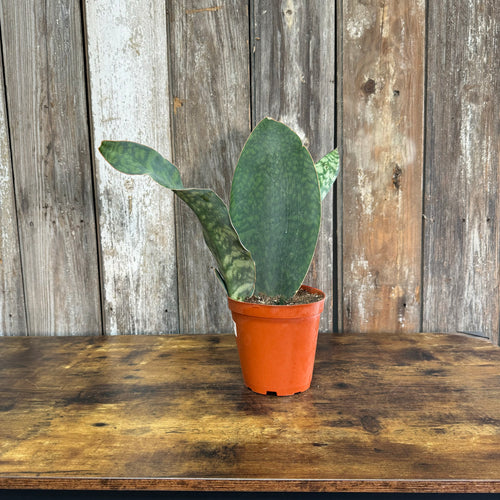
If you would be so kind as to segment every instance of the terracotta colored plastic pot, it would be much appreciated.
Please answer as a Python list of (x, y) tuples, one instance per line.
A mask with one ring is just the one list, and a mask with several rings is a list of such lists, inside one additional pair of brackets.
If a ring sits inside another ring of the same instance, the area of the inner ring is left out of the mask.
[(291, 305), (262, 305), (227, 299), (236, 327), (236, 338), (242, 372), (245, 385), (255, 392), (262, 394), (272, 393), (281, 396), (290, 395), (307, 390), (310, 386), (312, 378), (320, 317), (324, 307), (325, 294), (319, 290), (302, 285), (304, 289), (322, 295), (323, 298), (319, 301), (307, 304)]

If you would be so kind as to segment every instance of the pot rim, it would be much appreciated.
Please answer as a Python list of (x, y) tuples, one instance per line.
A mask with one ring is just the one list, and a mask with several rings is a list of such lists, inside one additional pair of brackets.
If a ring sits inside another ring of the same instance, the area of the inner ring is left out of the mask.
[(321, 300), (303, 304), (277, 305), (251, 303), (237, 300), (228, 297), (228, 304), (229, 308), (233, 313), (237, 313), (249, 316), (283, 318), (292, 318), (308, 316), (313, 316), (322, 312), (324, 307), (324, 303), (326, 296), (324, 292), (316, 288), (301, 284), (300, 288), (322, 296)]

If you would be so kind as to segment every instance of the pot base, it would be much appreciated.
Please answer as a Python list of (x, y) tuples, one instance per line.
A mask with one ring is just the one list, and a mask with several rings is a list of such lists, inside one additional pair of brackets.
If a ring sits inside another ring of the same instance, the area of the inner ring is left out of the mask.
[(311, 384), (309, 383), (301, 389), (300, 389), (295, 392), (282, 391), (266, 390), (260, 390), (250, 387), (246, 384), (244, 385), (248, 388), (247, 389), (255, 393), (260, 395), (273, 396), (281, 397), (286, 396), (291, 396), (299, 394), (309, 389)]

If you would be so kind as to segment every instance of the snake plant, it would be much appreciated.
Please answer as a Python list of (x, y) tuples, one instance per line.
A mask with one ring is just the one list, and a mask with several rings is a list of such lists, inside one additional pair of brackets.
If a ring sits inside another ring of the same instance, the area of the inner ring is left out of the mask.
[(235, 169), (228, 208), (217, 194), (208, 189), (184, 187), (178, 169), (153, 149), (133, 142), (119, 141), (103, 141), (98, 150), (115, 169), (127, 174), (147, 174), (164, 187), (169, 188), (194, 211), (202, 226), (204, 238), (217, 263), (217, 274), (230, 297), (237, 300), (243, 300), (255, 294), (291, 298), (300, 287), (308, 269), (314, 253), (318, 236), (321, 216), (321, 203), (336, 179), (339, 169), (339, 156), (335, 149), (315, 164), (297, 134), (284, 124), (266, 117), (254, 129), (247, 140)]

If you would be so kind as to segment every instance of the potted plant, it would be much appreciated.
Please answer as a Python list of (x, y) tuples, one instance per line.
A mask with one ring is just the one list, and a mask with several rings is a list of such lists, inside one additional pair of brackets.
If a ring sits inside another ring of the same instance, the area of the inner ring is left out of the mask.
[(323, 309), (325, 295), (320, 291), (302, 284), (314, 254), (321, 220), (321, 203), (336, 179), (339, 168), (339, 157), (335, 149), (315, 164), (297, 134), (281, 122), (266, 117), (252, 131), (242, 151), (235, 170), (231, 188), (229, 209), (219, 196), (209, 189), (184, 187), (178, 169), (153, 149), (133, 142), (117, 141), (103, 141), (99, 149), (104, 158), (116, 169), (127, 174), (148, 174), (161, 185), (172, 190), (194, 211), (202, 225), (204, 238), (217, 263), (216, 274), (227, 292), (229, 305), (236, 328), (236, 338), (245, 385), (257, 393), (287, 395), (307, 390), (311, 383), (320, 315)]

